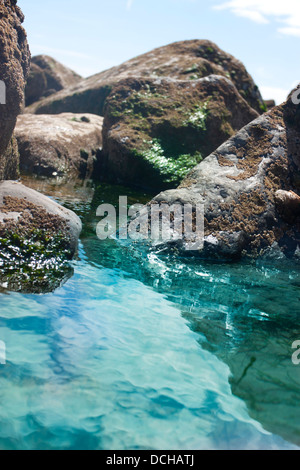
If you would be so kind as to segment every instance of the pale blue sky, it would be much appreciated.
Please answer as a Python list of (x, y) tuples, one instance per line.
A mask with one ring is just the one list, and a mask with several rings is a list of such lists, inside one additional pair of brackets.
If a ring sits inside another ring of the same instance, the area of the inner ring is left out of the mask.
[(26, 16), (25, 25), (28, 34), (32, 55), (44, 53), (52, 56), (84, 76), (94, 74), (152, 49), (172, 42), (187, 39), (210, 39), (226, 51), (232, 54), (243, 62), (260, 88), (265, 99), (273, 98), (281, 102), (289, 91), (300, 81), (300, 63), (299, 59), (300, 41), (300, 0), (294, 0), (102, 0), (44, 0), (40, 2), (36, 0), (19, 0), (19, 4)]

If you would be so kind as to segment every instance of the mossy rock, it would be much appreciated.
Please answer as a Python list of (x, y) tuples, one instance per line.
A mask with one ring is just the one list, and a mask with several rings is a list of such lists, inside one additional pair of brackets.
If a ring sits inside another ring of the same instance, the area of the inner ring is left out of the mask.
[(212, 75), (208, 78), (193, 81), (158, 79), (126, 79), (113, 88), (107, 100), (105, 112), (103, 134), (103, 149), (99, 176), (120, 183), (152, 189), (164, 189), (179, 184), (191, 169), (237, 131), (259, 115), (241, 97), (230, 81), (224, 77)]
[(151, 78), (170, 78), (178, 80), (188, 80), (193, 81), (213, 74), (223, 76), (231, 80), (240, 94), (241, 93), (250, 106), (260, 113), (265, 111), (264, 103), (258, 88), (242, 63), (234, 57), (221, 49), (211, 41), (205, 40), (187, 40), (173, 43), (153, 50), (147, 53), (134, 58), (120, 65), (82, 80), (75, 85), (69, 87), (29, 107), (28, 112), (43, 114), (49, 114), (65, 112), (103, 114), (108, 89), (115, 86), (119, 81), (130, 77)]
[[(170, 204), (176, 202), (194, 204), (195, 199), (204, 206), (205, 237), (203, 249), (194, 254), (207, 258), (236, 260), (244, 257), (272, 259), (292, 258), (299, 261), (300, 251), (300, 105), (293, 102), (292, 96), (300, 93), (300, 84), (282, 105), (274, 107), (268, 112), (248, 124), (192, 170), (177, 189), (163, 191), (153, 200)], [(179, 248), (186, 254), (189, 253), (182, 244)]]
[(10, 181), (0, 182), (0, 287), (15, 291), (32, 292), (43, 292), (50, 291), (59, 286), (72, 269), (69, 263), (76, 253), (78, 240), (81, 229), (81, 222), (76, 215), (45, 196), (18, 183)]

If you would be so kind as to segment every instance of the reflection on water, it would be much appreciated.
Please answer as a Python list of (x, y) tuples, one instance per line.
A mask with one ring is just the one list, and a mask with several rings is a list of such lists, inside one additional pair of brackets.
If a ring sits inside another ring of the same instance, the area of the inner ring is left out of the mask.
[[(1, 448), (75, 448), (124, 449), (143, 448), (162, 449), (293, 448), (293, 444), (300, 445), (300, 413), (298, 409), (300, 390), (300, 367), (292, 364), (292, 342), (300, 338), (299, 315), (299, 266), (289, 263), (277, 265), (239, 264), (226, 265), (207, 263), (147, 252), (137, 246), (122, 246), (112, 240), (101, 242), (95, 237), (96, 209), (101, 202), (116, 202), (125, 189), (102, 185), (86, 200), (78, 193), (61, 200), (80, 215), (84, 222), (80, 259), (74, 263), (74, 276), (55, 293), (43, 295), (0, 294), (0, 340), (5, 341), (7, 349), (7, 366), (0, 366), (0, 444)], [(129, 193), (129, 203), (146, 201), (149, 196)]]
[[(296, 367), (291, 360), (293, 352), (292, 345), (295, 340), (300, 339), (300, 328), (299, 323), (300, 277), (299, 266), (293, 265), (289, 262), (271, 266), (254, 264), (240, 264), (226, 265), (174, 259), (153, 254), (143, 254), (127, 248), (127, 256), (120, 262), (120, 247), (113, 247), (114, 256), (108, 257), (108, 247), (103, 247), (104, 251), (101, 265), (108, 266), (112, 261), (119, 270), (123, 269), (146, 284), (152, 286), (179, 309), (193, 331), (199, 334), (198, 341), (201, 347), (215, 354), (221, 360), (229, 366), (231, 374), (230, 381), (233, 393), (244, 400), (248, 406), (251, 417), (259, 421), (268, 430), (300, 446), (300, 413), (298, 405), (300, 398), (300, 366)], [(99, 259), (99, 247), (97, 242), (89, 239), (83, 242), (90, 261), (96, 264)]]

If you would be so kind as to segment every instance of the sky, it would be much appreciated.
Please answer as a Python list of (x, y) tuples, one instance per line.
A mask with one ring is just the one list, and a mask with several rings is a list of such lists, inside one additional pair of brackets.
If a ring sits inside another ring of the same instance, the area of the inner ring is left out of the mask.
[(189, 39), (208, 39), (243, 62), (259, 87), (264, 99), (275, 99), (278, 104), (285, 100), (286, 96), (300, 81), (300, 60), (297, 54), (300, 50), (300, 0), (110, 0), (44, 0), (40, 2), (36, 0), (19, 0), (18, 3), (25, 15), (25, 23), (32, 55), (43, 54), (50, 55), (83, 76), (88, 76), (99, 72), (158, 47), (177, 41)]

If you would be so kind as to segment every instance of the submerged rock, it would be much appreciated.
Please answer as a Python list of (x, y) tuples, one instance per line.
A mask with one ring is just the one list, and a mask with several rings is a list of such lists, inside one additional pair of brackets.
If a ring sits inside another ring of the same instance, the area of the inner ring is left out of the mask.
[(16, 178), (18, 170), (18, 161), (17, 154), (12, 136), (16, 121), (17, 116), (21, 111), (23, 106), (25, 82), (29, 70), (30, 54), (25, 31), (22, 26), (24, 20), (24, 16), (14, 0), (6, 0), (1, 2), (0, 7), (0, 179)]
[(162, 189), (179, 184), (187, 173), (192, 168), (247, 123), (258, 117), (258, 113), (249, 106), (229, 79), (222, 76), (212, 75), (199, 80), (189, 81), (166, 79), (140, 79), (130, 78), (122, 81), (113, 88), (107, 100), (104, 119), (102, 165), (101, 171), (105, 178), (125, 184), (155, 189)]
[(30, 105), (44, 97), (50, 96), (58, 91), (62, 90), (78, 83), (82, 78), (82, 77), (70, 69), (66, 67), (51, 57), (44, 55), (33, 56), (31, 62), (31, 67), (26, 86), (25, 93), (26, 106)]
[(205, 226), (204, 247), (200, 254), (205, 257), (235, 259), (247, 254), (255, 257), (265, 255), (271, 252), (274, 258), (274, 249), (280, 257), (283, 253), (289, 257), (295, 256), (300, 245), (300, 215), (299, 211), (300, 177), (300, 105), (295, 104), (290, 97), (283, 105), (276, 107), (246, 126), (191, 171), (177, 190), (165, 191), (154, 200), (172, 203), (176, 200), (180, 203), (180, 195), (184, 196), (185, 201), (194, 204), (195, 197), (204, 204)]
[(247, 101), (249, 105), (257, 111), (262, 112), (266, 110), (265, 104), (256, 85), (242, 63), (229, 54), (223, 51), (213, 42), (205, 40), (191, 40), (178, 42), (156, 49), (128, 61), (122, 64), (83, 80), (68, 88), (40, 101), (29, 108), (27, 112), (42, 114), (54, 114), (64, 112), (86, 112), (103, 115), (106, 98), (109, 94), (112, 86), (116, 85), (121, 80), (130, 77), (137, 77), (158, 78), (169, 77), (175, 79), (194, 81), (212, 74), (223, 76), (231, 80), (243, 98)]
[(95, 157), (97, 151), (102, 145), (102, 130), (103, 118), (94, 115), (65, 113), (60, 115), (20, 115), (18, 118), (15, 133), (18, 142), (20, 157), (20, 167), (21, 173), (27, 173), (45, 176), (55, 176), (68, 175), (74, 177), (86, 178), (90, 176), (93, 170)]
[(73, 212), (64, 208), (52, 200), (41, 194), (18, 183), (11, 181), (2, 181), (0, 185), (0, 278), (2, 286), (6, 285), (9, 289), (36, 292), (41, 292), (52, 290), (59, 285), (70, 269), (68, 262), (73, 258), (77, 250), (79, 236), (81, 231), (81, 221)]

